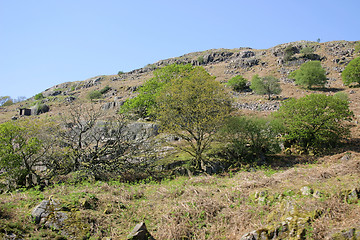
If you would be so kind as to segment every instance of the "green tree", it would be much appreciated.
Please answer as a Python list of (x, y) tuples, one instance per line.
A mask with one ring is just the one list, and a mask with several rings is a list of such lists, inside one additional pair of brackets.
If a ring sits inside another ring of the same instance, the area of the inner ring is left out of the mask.
[(348, 86), (349, 85), (353, 83), (356, 83), (360, 84), (360, 57), (358, 57), (349, 62), (349, 64), (347, 65), (342, 73), (342, 79), (344, 84)]
[(13, 99), (9, 96), (0, 96), (0, 106), (9, 106), (13, 104)]
[(154, 70), (154, 77), (144, 83), (144, 85), (138, 89), (139, 94), (135, 98), (129, 99), (123, 105), (120, 110), (121, 113), (127, 113), (132, 112), (142, 117), (155, 117), (155, 109), (157, 105), (155, 100), (159, 93), (170, 80), (176, 79), (187, 76), (193, 68), (193, 66), (189, 64), (185, 65), (181, 64), (172, 64), (160, 69)]
[(239, 75), (236, 76), (230, 79), (227, 83), (227, 85), (231, 87), (234, 91), (240, 91), (245, 89), (248, 81), (243, 77)]
[(322, 68), (320, 61), (310, 61), (301, 65), (301, 67), (297, 70), (293, 72), (289, 75), (290, 78), (294, 78), (295, 79), (295, 83), (299, 85), (310, 89), (313, 85), (314, 86), (324, 87), (327, 82), (326, 73), (325, 69)]
[(198, 169), (203, 168), (204, 152), (210, 147), (210, 143), (214, 140), (214, 136), (217, 130), (229, 113), (231, 108), (230, 98), (220, 84), (208, 73), (201, 67), (195, 67), (188, 75), (184, 77), (173, 79), (166, 88), (162, 90), (156, 100), (158, 105), (157, 109), (158, 119), (163, 130), (174, 134), (185, 140), (190, 146), (186, 147), (177, 146), (182, 150), (190, 154), (193, 158), (193, 166)]
[(264, 159), (266, 154), (279, 152), (280, 148), (278, 135), (282, 132), (282, 124), (276, 120), (268, 118), (243, 116), (241, 117), (231, 117), (227, 119), (222, 129), (224, 139), (227, 143), (224, 153), (226, 158), (231, 161), (239, 161), (252, 162), (258, 159)]
[(43, 165), (43, 158), (50, 148), (51, 146), (50, 142), (43, 130), (50, 124), (49, 122), (45, 123), (40, 121), (26, 119), (22, 120), (19, 120), (15, 122), (7, 122), (0, 125), (0, 167), (3, 171), (2, 175), (6, 177), (10, 182), (14, 182), (17, 185), (24, 185), (26, 178), (29, 174), (35, 174), (35, 167), (38, 166)]
[(268, 95), (268, 98), (270, 101), (272, 93), (273, 94), (277, 94), (281, 93), (280, 80), (272, 76), (259, 77), (258, 75), (254, 75), (252, 79), (250, 88), (256, 93), (260, 95)]
[(345, 122), (350, 121), (353, 114), (349, 109), (349, 102), (338, 97), (331, 96), (327, 96), (323, 94), (311, 94), (299, 99), (291, 99), (284, 103), (274, 115), (277, 118), (283, 120), (286, 128), (286, 134), (284, 135), (285, 145), (288, 146), (295, 145), (306, 151), (312, 151), (319, 152), (329, 147), (335, 147), (338, 142), (349, 136), (350, 125)]

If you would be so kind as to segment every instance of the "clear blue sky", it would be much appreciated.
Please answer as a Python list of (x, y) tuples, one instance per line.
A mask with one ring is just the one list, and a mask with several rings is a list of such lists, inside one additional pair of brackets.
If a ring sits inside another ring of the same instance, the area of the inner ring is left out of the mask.
[(322, 41), (345, 40), (351, 41), (360, 40), (360, 0), (285, 0), (281, 1), (277, 0), (223, 0), (219, 1), (209, 0), (183, 0), (179, 1), (163, 0), (16, 0), (0, 0), (0, 96), (8, 95), (12, 97), (23, 96), (30, 97), (50, 87), (63, 82), (83, 80), (94, 76), (106, 74), (116, 74), (119, 70), (130, 71), (162, 59), (179, 56), (190, 52), (218, 48), (252, 47), (258, 49), (264, 49), (283, 43), (301, 40)]

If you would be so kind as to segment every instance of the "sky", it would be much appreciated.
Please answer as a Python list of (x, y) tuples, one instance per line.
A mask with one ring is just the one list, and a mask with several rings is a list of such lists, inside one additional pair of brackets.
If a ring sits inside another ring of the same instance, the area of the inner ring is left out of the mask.
[(164, 59), (180, 56), (191, 52), (219, 48), (229, 48), (250, 47), (256, 49), (265, 49), (284, 43), (302, 40), (327, 42), (337, 40), (360, 41), (360, 0), (271, 0), (205, 0), (61, 0), (0, 0), (0, 96), (10, 96), (14, 98), (21, 96), (30, 97), (50, 87), (64, 82), (85, 80), (94, 76), (116, 74), (120, 71), (127, 72)]

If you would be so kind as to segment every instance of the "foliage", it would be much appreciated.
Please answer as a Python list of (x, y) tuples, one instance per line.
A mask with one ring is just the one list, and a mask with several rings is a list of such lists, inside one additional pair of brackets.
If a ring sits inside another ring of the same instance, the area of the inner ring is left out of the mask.
[(258, 75), (254, 75), (252, 79), (250, 88), (258, 94), (263, 95), (268, 95), (268, 99), (270, 100), (272, 94), (277, 94), (281, 93), (280, 80), (272, 76), (259, 77)]
[(99, 99), (102, 98), (102, 95), (100, 91), (96, 90), (92, 91), (88, 93), (88, 98), (91, 100), (95, 99)]
[(245, 89), (248, 81), (243, 77), (239, 75), (236, 76), (230, 79), (227, 83), (227, 85), (231, 87), (234, 91), (240, 91)]
[(295, 54), (296, 50), (292, 45), (290, 45), (286, 47), (284, 51), (284, 61), (291, 61), (294, 54)]
[(349, 85), (353, 83), (356, 83), (360, 84), (360, 57), (358, 57), (349, 62), (349, 64), (347, 65), (342, 73), (342, 79), (344, 84), (348, 86)]
[(295, 83), (302, 86), (310, 89), (313, 85), (314, 86), (324, 87), (327, 82), (326, 73), (325, 69), (322, 68), (320, 61), (310, 61), (301, 65), (301, 67), (297, 70), (293, 72), (289, 75), (290, 78), (294, 78), (295, 79)]
[(104, 94), (108, 92), (111, 88), (107, 85), (108, 86), (106, 86), (102, 89), (100, 91), (101, 94)]
[(355, 54), (359, 54), (360, 52), (360, 42), (357, 42), (355, 45), (354, 50), (355, 48)]
[(50, 148), (50, 142), (48, 137), (45, 137), (46, 134), (42, 134), (48, 127), (49, 122), (45, 123), (40, 121), (24, 119), (26, 120), (19, 120), (15, 122), (7, 122), (0, 125), (0, 167), (3, 171), (3, 175), (5, 175), (9, 181), (15, 183), (15, 185), (25, 185), (26, 176), (30, 174), (35, 174), (34, 167), (39, 165), (44, 160), (43, 158)]
[(159, 93), (165, 86), (169, 81), (173, 79), (177, 79), (188, 75), (193, 68), (191, 64), (184, 65), (178, 64), (173, 64), (160, 69), (154, 70), (154, 77), (144, 83), (144, 85), (138, 90), (139, 94), (135, 98), (129, 99), (123, 105), (120, 110), (121, 113), (127, 113), (131, 112), (136, 114), (142, 117), (155, 117), (155, 109), (157, 105), (155, 100)]
[(340, 99), (344, 101), (349, 101), (349, 97), (347, 93), (345, 92), (338, 92), (333, 95), (335, 99), (336, 98)]
[(306, 58), (312, 60), (317, 60), (315, 59), (319, 56), (315, 54), (314, 53), (314, 49), (311, 47), (305, 47), (301, 49), (300, 53), (302, 54), (303, 58)]
[(235, 161), (252, 162), (258, 159), (264, 159), (265, 155), (269, 153), (275, 153), (280, 151), (278, 135), (282, 132), (282, 126), (280, 122), (276, 120), (267, 118), (241, 116), (243, 117), (232, 117), (228, 118), (222, 130), (223, 139), (228, 143), (224, 152), (226, 158), (231, 161)]
[(34, 98), (35, 100), (39, 100), (44, 98), (43, 94), (41, 93), (39, 93), (35, 95)]
[(118, 71), (118, 75), (120, 76), (124, 74), (124, 72), (122, 71)]
[(163, 130), (173, 133), (186, 141), (190, 145), (189, 148), (179, 147), (184, 151), (190, 154), (194, 158), (193, 165), (198, 169), (202, 168), (204, 153), (209, 147), (210, 143), (214, 140), (214, 135), (230, 111), (230, 99), (219, 83), (201, 67), (196, 67), (186, 76), (180, 78), (172, 79), (167, 87), (161, 91), (159, 95), (156, 99), (158, 106), (157, 110), (158, 118)]
[(283, 137), (287, 146), (295, 145), (306, 151), (314, 151), (319, 152), (329, 147), (335, 147), (337, 143), (348, 136), (350, 127), (345, 121), (350, 121), (353, 114), (349, 109), (349, 103), (338, 97), (328, 96), (321, 94), (311, 94), (299, 99), (291, 99), (284, 103), (274, 115), (277, 118), (283, 120), (286, 127), (286, 133)]
[(9, 106), (13, 104), (13, 101), (11, 97), (9, 96), (0, 96), (0, 106)]

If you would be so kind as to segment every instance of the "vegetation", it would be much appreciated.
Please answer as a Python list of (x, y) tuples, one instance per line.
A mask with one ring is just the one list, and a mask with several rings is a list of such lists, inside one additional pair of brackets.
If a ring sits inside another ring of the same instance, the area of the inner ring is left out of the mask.
[(286, 47), (284, 51), (284, 61), (287, 62), (292, 60), (293, 56), (296, 52), (296, 49), (291, 45), (290, 45)]
[(139, 94), (135, 98), (129, 99), (126, 101), (120, 110), (121, 113), (134, 113), (141, 117), (151, 117), (155, 118), (156, 115), (155, 110), (157, 106), (156, 102), (156, 98), (164, 87), (168, 83), (173, 80), (187, 76), (193, 68), (190, 64), (186, 65), (181, 65), (173, 64), (160, 69), (154, 70), (154, 77), (149, 80), (138, 90)]
[(295, 79), (295, 83), (306, 88), (307, 88), (311, 89), (313, 86), (324, 87), (327, 82), (326, 73), (325, 69), (322, 68), (320, 61), (310, 61), (301, 65), (300, 69), (297, 70), (293, 72), (289, 75), (290, 78), (294, 78)]
[(0, 106), (5, 106), (3, 107), (8, 106), (9, 106), (13, 104), (13, 101), (10, 96), (1, 96), (0, 99)]
[(228, 143), (223, 153), (228, 161), (235, 163), (250, 163), (259, 160), (264, 160), (266, 154), (272, 153), (276, 153), (280, 151), (280, 142), (278, 137), (282, 130), (282, 124), (278, 121), (271, 119), (256, 117), (248, 117), (245, 116), (241, 117), (230, 117), (226, 122), (222, 130), (222, 133), (225, 139), (224, 140)]
[(272, 93), (273, 94), (277, 94), (281, 93), (280, 80), (272, 76), (259, 77), (258, 75), (254, 75), (252, 79), (250, 88), (258, 94), (263, 95), (268, 95), (268, 98), (270, 101)]
[(41, 93), (39, 93), (35, 95), (34, 98), (36, 100), (40, 100), (44, 98), (43, 94)]
[(349, 136), (349, 131), (350, 125), (345, 122), (350, 121), (353, 114), (349, 109), (349, 102), (338, 97), (328, 96), (321, 94), (311, 94), (299, 99), (290, 99), (281, 106), (278, 112), (274, 113), (274, 116), (282, 120), (286, 128), (286, 133), (283, 137), (287, 147), (294, 145), (307, 152), (322, 152), (327, 149), (336, 147), (341, 140)]
[(360, 57), (358, 57), (349, 62), (349, 64), (347, 65), (342, 73), (342, 77), (343, 83), (347, 86), (353, 84), (351, 83), (356, 83), (360, 84)]
[(221, 125), (230, 111), (230, 99), (221, 86), (215, 79), (202, 68), (198, 67), (192, 70), (187, 76), (179, 78), (172, 79), (167, 87), (162, 91), (156, 99), (158, 105), (157, 109), (158, 119), (164, 131), (172, 133), (184, 139), (190, 146), (190, 148), (179, 146), (182, 150), (190, 154), (194, 159), (194, 167), (200, 170), (203, 166), (204, 156), (204, 152), (210, 147), (210, 143), (214, 140), (214, 136), (217, 130)]
[(231, 87), (234, 91), (241, 91), (245, 89), (246, 89), (248, 80), (243, 77), (239, 75), (236, 76), (230, 79), (227, 83), (227, 85)]
[(0, 125), (0, 167), (4, 172), (2, 173), (3, 177), (5, 176), (8, 182), (8, 187), (21, 186), (26, 184), (26, 177), (30, 174), (35, 174), (34, 167), (44, 164), (44, 157), (48, 152), (50, 145), (50, 139), (44, 133), (45, 128), (48, 128), (49, 123), (27, 120), (23, 120), (15, 122), (7, 122)]
[(100, 91), (96, 90), (89, 92), (87, 96), (90, 100), (98, 99), (102, 98), (102, 95)]

